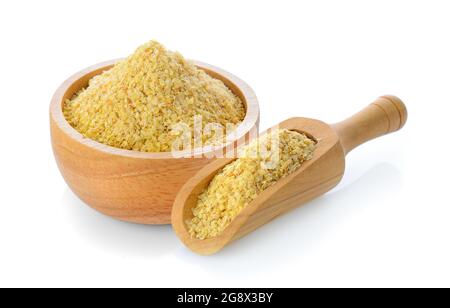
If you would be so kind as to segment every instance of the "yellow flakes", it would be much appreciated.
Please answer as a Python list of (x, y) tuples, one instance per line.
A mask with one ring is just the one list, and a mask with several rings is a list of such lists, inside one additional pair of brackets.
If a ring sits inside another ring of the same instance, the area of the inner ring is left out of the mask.
[[(123, 149), (147, 152), (167, 152), (172, 150), (172, 146), (178, 135), (170, 133), (174, 124), (185, 123), (193, 130), (195, 116), (201, 116), (203, 124), (217, 123), (225, 127), (228, 123), (237, 124), (241, 123), (245, 116), (245, 107), (242, 101), (227, 88), (222, 81), (213, 78), (177, 53), (166, 50), (161, 44), (152, 41), (138, 48), (134, 54), (119, 62), (111, 69), (91, 79), (87, 88), (82, 90), (71, 99), (65, 102), (63, 112), (69, 124), (86, 137), (107, 145)], [(213, 143), (212, 136), (203, 135), (203, 143)]]
[(199, 197), (197, 204), (193, 209), (193, 219), (187, 222), (190, 235), (201, 240), (216, 237), (222, 233), (239, 213), (246, 207), (262, 192), (274, 184), (280, 179), (293, 173), (306, 161), (312, 158), (315, 147), (315, 142), (304, 135), (297, 132), (281, 129), (262, 136), (243, 149), (239, 158), (222, 169), (213, 179), (209, 185)]

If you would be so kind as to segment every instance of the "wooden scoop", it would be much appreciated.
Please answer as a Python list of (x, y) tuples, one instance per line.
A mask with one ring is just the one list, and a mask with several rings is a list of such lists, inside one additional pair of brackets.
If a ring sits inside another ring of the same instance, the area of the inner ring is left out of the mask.
[(233, 241), (242, 237), (270, 221), (276, 217), (313, 199), (325, 193), (337, 185), (343, 177), (345, 166), (345, 155), (356, 147), (370, 140), (401, 129), (407, 120), (407, 109), (401, 100), (393, 96), (383, 96), (354, 116), (342, 122), (332, 125), (317, 120), (305, 118), (292, 118), (281, 123), (278, 127), (305, 133), (318, 143), (312, 159), (306, 162), (294, 173), (280, 180), (274, 185), (263, 192), (236, 217), (220, 236), (204, 240), (193, 238), (189, 235), (186, 222), (193, 218), (192, 208), (196, 206), (198, 197), (205, 189), (216, 174), (226, 165), (236, 159), (219, 159), (211, 163), (199, 171), (191, 180), (186, 183), (177, 196), (172, 212), (172, 223), (176, 233), (185, 245), (195, 252), (204, 255), (214, 254)]

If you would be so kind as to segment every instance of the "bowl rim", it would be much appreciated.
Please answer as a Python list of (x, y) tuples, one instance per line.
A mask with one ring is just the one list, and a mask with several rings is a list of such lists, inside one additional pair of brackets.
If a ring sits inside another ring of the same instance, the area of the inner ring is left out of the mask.
[[(92, 139), (85, 137), (68, 123), (64, 115), (62, 106), (64, 97), (69, 89), (76, 83), (83, 79), (87, 75), (94, 74), (91, 78), (111, 68), (119, 61), (124, 60), (120, 58), (99, 63), (88, 67), (74, 74), (61, 84), (55, 92), (52, 98), (50, 106), (50, 117), (59, 128), (63, 132), (72, 139), (77, 142), (95, 150), (110, 154), (134, 158), (153, 159), (168, 159), (182, 157), (201, 157), (214, 155), (214, 153), (222, 153), (225, 148), (236, 141), (243, 140), (253, 129), (258, 128), (260, 113), (258, 100), (254, 91), (248, 84), (236, 76), (222, 69), (206, 63), (194, 60), (189, 60), (200, 69), (204, 70), (206, 73), (216, 75), (211, 77), (222, 79), (231, 84), (239, 90), (241, 95), (245, 100), (246, 110), (246, 114), (243, 121), (238, 127), (236, 131), (236, 137), (222, 147), (218, 147), (208, 146), (191, 150), (175, 152), (143, 152), (118, 148), (103, 144)], [(229, 89), (236, 95), (238, 95), (233, 89)]]

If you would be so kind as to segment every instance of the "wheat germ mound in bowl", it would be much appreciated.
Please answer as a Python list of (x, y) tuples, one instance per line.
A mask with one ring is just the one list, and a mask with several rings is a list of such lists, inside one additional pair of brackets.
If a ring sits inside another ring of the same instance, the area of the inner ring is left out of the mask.
[[(91, 79), (87, 87), (65, 102), (63, 112), (69, 124), (86, 137), (107, 145), (123, 149), (147, 152), (167, 152), (172, 150), (172, 144), (179, 136), (173, 132), (173, 126), (183, 122), (192, 129), (194, 125), (194, 116), (201, 116), (203, 124), (216, 123), (224, 127), (231, 124), (236, 126), (243, 121), (246, 112), (244, 103), (227, 88), (223, 82), (213, 78), (177, 53), (168, 50), (157, 42), (153, 41), (141, 46), (131, 56), (119, 62), (111, 69)], [(214, 136), (202, 135), (203, 144), (210, 144), (216, 141)]]

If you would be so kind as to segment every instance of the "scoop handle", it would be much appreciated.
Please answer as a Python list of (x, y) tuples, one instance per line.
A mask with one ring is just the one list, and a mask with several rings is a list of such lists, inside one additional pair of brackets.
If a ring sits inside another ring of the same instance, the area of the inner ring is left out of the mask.
[(349, 118), (339, 123), (332, 125), (340, 137), (341, 144), (346, 154), (358, 146), (366, 142), (381, 136), (397, 131), (403, 127), (407, 120), (407, 110), (405, 105), (398, 97), (387, 95), (379, 98), (360, 112)]

